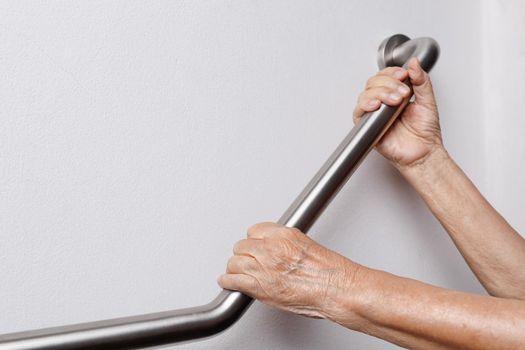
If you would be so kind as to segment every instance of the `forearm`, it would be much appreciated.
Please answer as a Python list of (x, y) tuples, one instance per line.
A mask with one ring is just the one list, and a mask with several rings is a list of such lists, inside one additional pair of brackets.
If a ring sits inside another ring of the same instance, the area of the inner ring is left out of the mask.
[(525, 349), (525, 301), (502, 299), (486, 296), (480, 296), (451, 291), (425, 284), (414, 280), (398, 277), (384, 272), (361, 267), (353, 278), (351, 283), (331, 294), (325, 301), (322, 308), (325, 317), (348, 328), (372, 335), (407, 348), (420, 349)]
[(525, 299), (525, 241), (486, 200), (468, 178), (443, 149), (439, 148), (420, 164), (405, 168), (399, 167), (400, 171), (408, 181), (419, 193), (446, 230), (473, 271), (489, 293), (496, 296)]

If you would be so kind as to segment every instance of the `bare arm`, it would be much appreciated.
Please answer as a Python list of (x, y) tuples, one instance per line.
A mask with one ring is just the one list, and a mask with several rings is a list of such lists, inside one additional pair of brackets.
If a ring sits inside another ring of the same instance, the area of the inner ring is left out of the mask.
[(525, 349), (525, 302), (514, 300), (468, 294), (439, 288), (413, 280), (396, 276), (380, 271), (360, 267), (351, 288), (337, 294), (333, 303), (324, 301), (328, 305), (338, 305), (338, 307), (323, 306), (326, 317), (346, 327), (372, 335), (410, 349)]
[(380, 101), (387, 104), (396, 105), (400, 103), (400, 99), (391, 99), (397, 88), (404, 85), (400, 82), (408, 75), (413, 86), (415, 101), (409, 104), (405, 111), (381, 141), (376, 149), (394, 165), (420, 194), (436, 217), (440, 221), (479, 280), (491, 295), (510, 298), (525, 299), (525, 241), (496, 211), (486, 200), (467, 177), (448, 155), (442, 141), (437, 107), (429, 77), (413, 59), (410, 63), (408, 72), (397, 68), (392, 68), (383, 71), (369, 80), (365, 90), (360, 97), (354, 113), (354, 119), (359, 119), (365, 112), (377, 109)]
[(408, 71), (398, 68), (387, 68), (369, 80), (354, 112), (354, 119), (358, 120), (364, 113), (378, 108), (381, 102), (397, 106), (410, 91), (402, 82), (408, 77), (412, 84), (415, 97), (377, 146), (377, 150), (395, 166), (418, 191), (434, 214), (441, 222), (480, 281), (493, 296), (482, 296), (452, 291), (364, 267), (321, 246), (297, 230), (270, 223), (257, 224), (248, 231), (248, 239), (239, 241), (234, 248), (234, 256), (229, 260), (226, 274), (220, 277), (219, 283), (223, 288), (237, 290), (281, 309), (312, 317), (329, 319), (351, 329), (372, 335), (408, 348), (421, 349), (525, 349), (525, 241), (490, 205), (448, 155), (442, 144), (437, 108), (429, 78), (421, 69), (415, 60), (411, 60)]
[(318, 244), (298, 230), (271, 223), (262, 223), (253, 226), (248, 232), (248, 238), (240, 241), (234, 247), (234, 255), (228, 262), (227, 273), (220, 277), (219, 284), (224, 288), (238, 290), (268, 304), (284, 310), (311, 317), (328, 319), (350, 329), (365, 333), (410, 349), (525, 349), (525, 301), (476, 295), (452, 291), (364, 267)]
[(525, 241), (487, 201), (474, 185), (442, 148), (438, 148), (427, 158), (425, 162), (408, 168), (400, 168), (401, 172), (409, 182), (419, 193), (450, 236), (472, 270), (489, 293), (494, 296), (508, 298), (525, 299)]

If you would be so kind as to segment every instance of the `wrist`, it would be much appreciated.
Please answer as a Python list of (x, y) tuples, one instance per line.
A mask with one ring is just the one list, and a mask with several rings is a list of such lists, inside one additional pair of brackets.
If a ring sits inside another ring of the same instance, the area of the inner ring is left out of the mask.
[(396, 168), (403, 175), (407, 181), (413, 185), (420, 179), (424, 177), (435, 176), (439, 176), (439, 173), (449, 164), (453, 162), (450, 156), (446, 150), (442, 145), (436, 145), (430, 152), (421, 159), (408, 165), (393, 164)]
[(371, 270), (350, 260), (346, 259), (345, 263), (340, 266), (342, 266), (341, 273), (331, 286), (320, 306), (320, 312), (323, 318), (324, 318), (354, 330), (359, 330), (362, 328), (361, 324), (363, 321), (358, 311), (362, 294), (366, 292), (363, 287), (368, 274)]
[(388, 306), (392, 300), (398, 297), (398, 293), (404, 294), (406, 292), (399, 290), (398, 282), (400, 278), (385, 272), (361, 266), (356, 264), (358, 268), (352, 272), (352, 282), (342, 286), (337, 294), (333, 294), (331, 303), (325, 303), (322, 315), (326, 319), (341, 325), (352, 330), (376, 336), (384, 324), (392, 323), (392, 316)]

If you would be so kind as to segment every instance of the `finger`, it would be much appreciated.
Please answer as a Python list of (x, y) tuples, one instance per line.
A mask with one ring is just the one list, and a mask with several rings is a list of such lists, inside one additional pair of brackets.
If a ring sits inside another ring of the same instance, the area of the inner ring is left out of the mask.
[(387, 87), (379, 86), (381, 87), (376, 87), (366, 90), (359, 96), (358, 100), (358, 104), (362, 102), (364, 107), (371, 100), (376, 99), (387, 105), (396, 106), (400, 104), (404, 98), (408, 96), (410, 91), (401, 93), (396, 89), (392, 89)]
[(354, 107), (353, 116), (354, 122), (357, 122), (365, 113), (374, 111), (378, 109), (382, 103), (391, 106), (396, 106), (402, 103), (403, 99), (410, 95), (410, 89), (405, 90), (401, 93), (398, 89), (393, 89), (383, 86), (379, 86), (364, 91), (359, 97), (355, 109)]
[(233, 253), (236, 255), (243, 255), (255, 258), (260, 251), (260, 241), (255, 239), (244, 239), (239, 241), (234, 245), (233, 249)]
[(397, 90), (393, 90), (385, 87), (376, 87), (363, 91), (358, 99), (358, 101), (353, 114), (355, 120), (359, 119), (364, 113), (373, 111), (379, 108), (381, 103), (383, 103), (392, 106), (396, 106), (400, 104), (405, 96), (401, 95)]
[(386, 76), (388, 76), (396, 79), (401, 81), (406, 79), (408, 76), (408, 71), (405, 69), (401, 67), (388, 67), (378, 72), (377, 75)]
[(219, 277), (218, 282), (219, 286), (225, 289), (232, 290), (236, 290), (255, 298), (258, 296), (260, 290), (258, 281), (252, 276), (247, 275), (243, 274), (224, 274)]
[(420, 104), (432, 106), (436, 105), (435, 104), (435, 99), (432, 86), (430, 79), (428, 75), (421, 67), (417, 58), (411, 58), (408, 63), (408, 71), (410, 80), (413, 87), (414, 94), (416, 102)]
[(262, 239), (269, 236), (273, 234), (273, 232), (281, 228), (283, 226), (281, 225), (276, 223), (270, 222), (262, 222), (251, 226), (247, 231), (247, 234), (248, 238), (255, 239)]
[(378, 99), (373, 98), (367, 101), (361, 101), (361, 99), (359, 99), (357, 104), (353, 111), (353, 118), (355, 124), (365, 113), (370, 112), (377, 110), (380, 106), (382, 102)]
[(253, 257), (244, 255), (234, 255), (228, 260), (226, 272), (232, 274), (249, 274), (258, 268), (258, 263)]
[(403, 82), (389, 76), (383, 75), (378, 75), (371, 77), (368, 81), (366, 86), (366, 90), (371, 89), (375, 87), (385, 87), (394, 91), (399, 92), (402, 96), (406, 96), (411, 92), (410, 87)]

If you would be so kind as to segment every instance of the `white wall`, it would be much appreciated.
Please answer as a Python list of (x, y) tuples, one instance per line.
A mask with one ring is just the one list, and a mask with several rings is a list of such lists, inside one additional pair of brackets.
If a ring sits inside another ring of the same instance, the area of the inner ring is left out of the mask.
[[(525, 191), (519, 170), (524, 167), (511, 157), (524, 142), (517, 129), (508, 128), (503, 120), (491, 135), (493, 118), (484, 111), (500, 109), (491, 96), (520, 58), (505, 51), (480, 59), (489, 50), (480, 33), (496, 28), (490, 8), (511, 8), (496, 1), (318, 1), (268, 1), (8, 1), (0, 2), (0, 164), (0, 333), (206, 304), (219, 292), (215, 280), (223, 270), (233, 244), (254, 222), (277, 219), (352, 126), (351, 111), (366, 78), (375, 72), (376, 47), (384, 37), (399, 32), (412, 36), (432, 36), (440, 42), (443, 53), (432, 75), (438, 97), (446, 145), (467, 173), (517, 220), (522, 220), (512, 208), (523, 202), (513, 186)], [(361, 263), (442, 286), (472, 292), (483, 292), (446, 235), (415, 193), (383, 159), (374, 152), (311, 231), (316, 240)], [(286, 314), (257, 303), (236, 326), (212, 340), (182, 345), (177, 349), (282, 349), (395, 348), (389, 344), (326, 322)], [(498, 37), (513, 30), (506, 27), (490, 34), (491, 43), (508, 48)], [(505, 132), (514, 133), (493, 150), (486, 142)], [(506, 89), (518, 107), (517, 78)], [(507, 58), (513, 63), (492, 74), (490, 59), (502, 66)], [(497, 117), (513, 119), (511, 108)], [(511, 181), (503, 182), (505, 173), (512, 172)], [(489, 165), (497, 159), (498, 171)]]
[(501, 1), (485, 1), (484, 12), (484, 24), (485, 50), (484, 54), (485, 74), (484, 95), (486, 127), (485, 132), (485, 144), (487, 183), (487, 194), (492, 202), (513, 225), (523, 233), (525, 229), (525, 218), (522, 211), (525, 206), (525, 188), (524, 173), (525, 169), (523, 152), (525, 148), (525, 140), (524, 136), (525, 122), (523, 107), (525, 92), (524, 84), (525, 80), (525, 2), (517, 0)]

